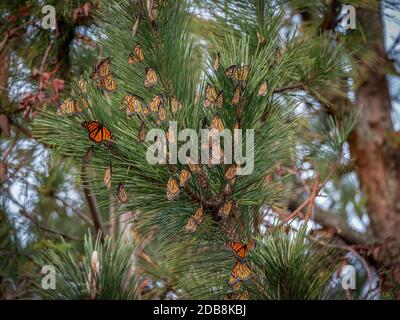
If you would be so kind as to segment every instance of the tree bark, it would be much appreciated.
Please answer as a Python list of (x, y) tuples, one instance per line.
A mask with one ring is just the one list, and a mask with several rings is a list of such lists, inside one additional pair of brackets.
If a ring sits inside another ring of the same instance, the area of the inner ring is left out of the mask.
[[(360, 8), (357, 11), (357, 19), (365, 35), (366, 43), (365, 49), (357, 57), (359, 61), (359, 72), (362, 78), (356, 80), (359, 84), (356, 90), (356, 99), (355, 106), (359, 112), (358, 122), (350, 136), (349, 142), (351, 155), (354, 159), (361, 189), (366, 198), (366, 205), (370, 221), (370, 225), (374, 236), (385, 248), (378, 260), (385, 266), (390, 268), (395, 279), (400, 280), (400, 265), (398, 258), (400, 251), (400, 146), (395, 143), (393, 138), (395, 134), (391, 117), (391, 100), (388, 89), (388, 83), (385, 71), (388, 60), (384, 44), (384, 34), (381, 13), (376, 10)], [(375, 55), (373, 62), (367, 62), (365, 54), (371, 54)]]

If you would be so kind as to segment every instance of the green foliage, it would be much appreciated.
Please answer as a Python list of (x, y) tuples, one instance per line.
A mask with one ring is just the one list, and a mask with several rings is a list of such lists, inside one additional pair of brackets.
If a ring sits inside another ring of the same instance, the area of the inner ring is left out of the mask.
[(298, 231), (286, 233), (282, 228), (276, 228), (270, 231), (267, 236), (257, 242), (257, 248), (251, 254), (249, 259), (252, 263), (254, 275), (254, 282), (249, 282), (246, 286), (250, 293), (250, 296), (254, 299), (270, 300), (309, 299), (322, 299), (326, 298), (332, 279), (332, 275), (338, 267), (337, 258), (339, 254), (339, 250), (322, 247), (319, 244), (308, 239), (306, 228), (303, 225)]
[[(67, 246), (53, 245), (51, 249), (46, 249), (36, 262), (40, 266), (49, 265), (54, 266), (56, 273), (56, 290), (43, 290), (40, 284), (43, 275), (39, 275), (35, 276), (37, 289), (42, 297), (46, 299), (104, 299), (108, 300), (115, 299), (138, 299), (137, 279), (134, 270), (134, 255), (135, 245), (131, 239), (122, 238), (112, 239), (107, 236), (103, 244), (99, 236), (94, 243), (89, 232), (85, 238), (84, 245), (84, 256)], [(98, 266), (95, 265), (98, 260)]]

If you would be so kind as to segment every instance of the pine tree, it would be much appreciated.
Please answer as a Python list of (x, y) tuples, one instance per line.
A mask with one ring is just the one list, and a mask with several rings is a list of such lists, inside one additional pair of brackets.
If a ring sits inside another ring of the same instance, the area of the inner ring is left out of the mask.
[[(339, 247), (317, 239), (307, 232), (306, 225), (292, 223), (303, 207), (307, 208), (306, 223), (312, 212), (315, 198), (343, 158), (343, 147), (352, 124), (352, 118), (338, 120), (331, 117), (309, 131), (299, 108), (308, 99), (304, 94), (291, 95), (293, 89), (304, 88), (325, 100), (320, 91), (340, 94), (340, 81), (346, 73), (346, 65), (341, 56), (342, 45), (332, 47), (327, 35), (306, 39), (296, 37), (295, 29), (288, 27), (285, 36), (279, 32), (285, 24), (285, 17), (279, 7), (267, 1), (216, 1), (213, 8), (218, 27), (206, 41), (192, 32), (196, 22), (192, 17), (193, 9), (186, 1), (124, 1), (103, 6), (99, 13), (102, 18), (104, 55), (99, 58), (95, 72), (88, 70), (73, 86), (71, 94), (72, 107), (82, 109), (82, 114), (75, 116), (64, 114), (57, 117), (55, 109), (45, 112), (36, 121), (34, 134), (41, 142), (52, 146), (56, 154), (70, 157), (80, 169), (80, 182), (92, 190), (102, 210), (113, 208), (117, 215), (131, 210), (136, 213), (132, 223), (136, 237), (150, 249), (152, 258), (140, 250), (136, 264), (142, 282), (162, 285), (147, 292), (147, 297), (205, 299), (239, 298), (262, 299), (311, 299), (327, 297), (333, 271), (337, 269), (339, 260), (334, 258), (344, 254)], [(142, 141), (141, 135), (153, 128), (168, 130), (170, 121), (177, 121), (178, 132), (187, 128), (194, 129), (200, 137), (200, 130), (208, 127), (242, 129), (245, 133), (243, 139), (254, 129), (254, 170), (248, 175), (230, 176), (229, 170), (239, 168), (242, 163), (226, 164), (150, 164), (145, 155), (151, 145), (159, 145), (159, 141)], [(278, 170), (295, 166), (297, 152), (312, 160), (319, 172), (311, 180), (312, 193), (304, 205), (288, 216), (279, 205), (290, 193), (292, 178), (290, 170)], [(58, 297), (89, 297), (90, 293), (82, 284), (74, 294), (67, 293), (75, 283), (84, 283), (81, 277), (57, 289)], [(240, 258), (225, 247), (232, 241), (250, 245), (247, 254)], [(323, 148), (310, 138), (302, 143), (300, 151), (296, 135), (304, 131), (324, 138), (325, 143)], [(98, 121), (92, 125), (104, 131), (103, 139), (108, 137), (108, 129), (112, 136), (102, 143), (92, 142), (101, 135), (87, 136), (92, 126), (83, 121)], [(74, 260), (52, 253), (47, 254), (47, 261), (60, 267)], [(95, 298), (118, 297), (115, 293), (102, 292)], [(97, 246), (109, 248), (109, 240), (98, 241)], [(91, 250), (86, 251), (86, 272), (89, 267)], [(99, 279), (106, 262), (100, 258)], [(100, 222), (97, 226), (100, 238), (102, 229)], [(337, 79), (338, 86), (332, 85), (332, 79)], [(125, 298), (139, 297), (120, 294)], [(62, 108), (58, 113), (69, 113)], [(186, 172), (188, 180), (182, 181)]]

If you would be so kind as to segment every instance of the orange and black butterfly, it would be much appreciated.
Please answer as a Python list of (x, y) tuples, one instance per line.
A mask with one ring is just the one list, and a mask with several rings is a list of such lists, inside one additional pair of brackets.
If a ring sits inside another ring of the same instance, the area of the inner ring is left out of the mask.
[(171, 113), (175, 113), (181, 109), (183, 105), (182, 104), (180, 101), (175, 98), (176, 97), (171, 96), (169, 99)]
[(211, 124), (211, 129), (214, 129), (218, 131), (219, 132), (223, 131), (224, 130), (224, 126), (222, 121), (220, 117), (218, 116), (216, 116), (212, 119)]
[(133, 65), (144, 61), (144, 56), (142, 48), (141, 49), (140, 45), (136, 45), (133, 49), (128, 58), (128, 63)]
[(110, 162), (106, 169), (103, 180), (108, 189), (112, 188), (111, 187), (112, 170), (112, 163)]
[(240, 292), (242, 293), (234, 292), (229, 292), (224, 298), (224, 300), (249, 300), (249, 294), (246, 292)]
[(185, 228), (187, 232), (194, 232), (196, 231), (198, 226), (202, 223), (203, 219), (203, 206), (199, 207), (193, 215), (189, 218)]
[(154, 96), (148, 105), (149, 111), (152, 113), (157, 113), (162, 106), (163, 108), (164, 102), (162, 95), (158, 94)]
[(73, 116), (78, 115), (83, 113), (83, 109), (79, 102), (75, 99), (75, 98), (71, 97), (65, 100), (57, 109), (56, 115), (58, 116), (65, 115), (69, 115)]
[(101, 143), (104, 141), (113, 141), (111, 133), (109, 129), (104, 126), (104, 125), (97, 121), (84, 121), (82, 124), (83, 127), (87, 129), (89, 134), (89, 138), (93, 141), (97, 143)]
[(150, 88), (156, 86), (158, 82), (158, 78), (156, 73), (154, 69), (150, 67), (146, 69), (146, 74), (145, 78), (144, 83), (145, 88)]
[(87, 91), (87, 82), (81, 78), (78, 82), (78, 87), (79, 85), (80, 90), (82, 93), (86, 93)]
[(226, 244), (226, 247), (234, 252), (237, 258), (241, 261), (243, 261), (247, 255), (250, 250), (254, 247), (255, 243), (255, 241), (253, 240), (246, 244), (244, 244), (237, 242), (231, 241)]
[(231, 181), (235, 178), (236, 174), (236, 165), (231, 165), (226, 171), (224, 176), (226, 180)]
[(205, 99), (204, 104), (206, 108), (216, 107), (218, 108), (222, 108), (223, 104), (223, 92), (221, 89), (218, 94), (215, 88), (215, 87), (208, 83), (206, 86), (205, 93)]
[(97, 80), (105, 77), (109, 75), (110, 73), (110, 69), (109, 71), (110, 65), (110, 60), (111, 59), (107, 58), (103, 60), (93, 69), (92, 74), (91, 76), (93, 80)]
[(223, 217), (227, 217), (229, 216), (233, 206), (233, 202), (232, 201), (228, 201), (219, 209), (218, 214)]
[(91, 160), (93, 156), (94, 152), (94, 146), (91, 146), (86, 152), (83, 158), (83, 163), (84, 165), (88, 164)]
[(191, 172), (189, 170), (185, 169), (184, 169), (179, 172), (179, 185), (180, 187), (184, 187), (187, 182), (190, 178), (191, 176)]
[(189, 168), (192, 173), (200, 174), (202, 173), (202, 169), (200, 165), (198, 164), (193, 163), (190, 159), (188, 162), (188, 164)]
[(112, 74), (108, 74), (107, 76), (101, 78), (96, 82), (96, 86), (100, 89), (102, 89), (108, 92), (114, 92), (117, 88), (117, 84)]
[(171, 177), (170, 177), (167, 184), (167, 198), (170, 202), (171, 201), (177, 198), (180, 192), (179, 186), (177, 180)]
[(117, 196), (118, 199), (120, 203), (126, 203), (128, 201), (128, 197), (124, 186), (123, 183), (119, 183), (118, 187)]
[(128, 117), (129, 116), (139, 113), (139, 114), (143, 112), (144, 106), (144, 105), (140, 97), (136, 95), (130, 94), (124, 97), (121, 104), (121, 111), (127, 110)]
[(268, 91), (268, 85), (267, 81), (264, 81), (261, 85), (258, 92), (257, 96), (266, 96)]
[(238, 105), (240, 101), (241, 93), (241, 86), (239, 85), (237, 85), (235, 89), (233, 97), (231, 103), (233, 105)]
[(156, 122), (158, 126), (159, 125), (163, 122), (165, 121), (166, 117), (165, 109), (164, 107), (160, 107), (159, 111), (158, 109), (158, 114)]
[(236, 81), (242, 82), (247, 80), (250, 68), (249, 65), (243, 65), (241, 66), (237, 65), (233, 65), (231, 66), (225, 70), (225, 74), (230, 78)]
[(231, 272), (231, 274), (228, 283), (230, 286), (236, 290), (240, 287), (240, 282), (245, 281), (249, 279), (251, 275), (251, 270), (243, 263), (239, 261), (237, 261), (234, 266)]

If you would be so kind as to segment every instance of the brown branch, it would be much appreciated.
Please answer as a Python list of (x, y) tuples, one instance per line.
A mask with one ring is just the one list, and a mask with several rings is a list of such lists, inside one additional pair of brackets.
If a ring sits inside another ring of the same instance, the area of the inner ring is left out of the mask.
[(273, 90), (273, 93), (279, 93), (287, 91), (300, 89), (302, 90), (306, 90), (306, 88), (304, 84), (300, 82), (298, 83), (294, 83), (290, 85), (285, 86), (280, 88), (277, 88)]
[(97, 233), (101, 232), (100, 233), (101, 240), (103, 243), (104, 239), (104, 230), (101, 217), (101, 214), (98, 208), (96, 200), (92, 193), (89, 185), (86, 179), (86, 170), (85, 166), (82, 166), (82, 172), (81, 176), (82, 180), (82, 184), (85, 197), (89, 207), (89, 211), (91, 215), (93, 223), (95, 227)]

